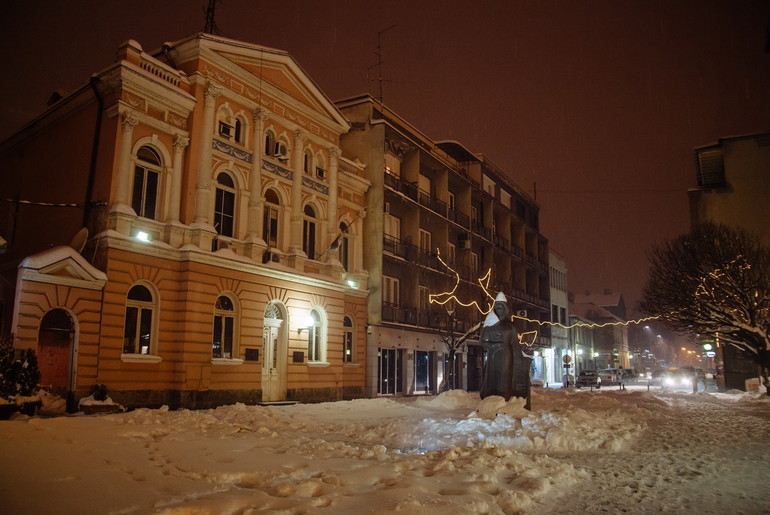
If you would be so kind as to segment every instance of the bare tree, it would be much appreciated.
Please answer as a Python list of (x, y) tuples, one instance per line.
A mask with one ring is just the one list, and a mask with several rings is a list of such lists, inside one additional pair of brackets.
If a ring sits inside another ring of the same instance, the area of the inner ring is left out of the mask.
[(720, 344), (734, 347), (757, 365), (759, 374), (770, 396), (770, 250), (762, 246), (757, 238), (745, 231), (713, 223), (707, 223), (694, 228), (688, 233), (654, 247), (650, 254), (651, 266), (639, 306), (648, 314), (661, 316), (679, 331), (718, 337)]
[(481, 322), (474, 325), (468, 330), (461, 334), (455, 330), (456, 326), (455, 307), (448, 305), (443, 305), (447, 315), (447, 322), (446, 327), (438, 330), (438, 333), (444, 344), (448, 354), (447, 373), (447, 379), (445, 382), (445, 390), (450, 390), (460, 387), (457, 383), (457, 365), (456, 361), (458, 352), (462, 352), (469, 338), (477, 332), (481, 326)]

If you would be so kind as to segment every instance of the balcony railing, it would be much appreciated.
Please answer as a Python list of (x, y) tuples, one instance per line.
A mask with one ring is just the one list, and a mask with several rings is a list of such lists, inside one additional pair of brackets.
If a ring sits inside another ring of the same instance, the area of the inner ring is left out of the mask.
[(382, 311), (382, 315), (383, 321), (412, 325), (417, 325), (418, 321), (418, 313), (416, 308), (400, 306), (396, 304), (388, 303), (383, 302)]
[(386, 173), (385, 176), (385, 185), (398, 192), (402, 193), (408, 197), (416, 201), (418, 200), (418, 190), (417, 186), (394, 175)]

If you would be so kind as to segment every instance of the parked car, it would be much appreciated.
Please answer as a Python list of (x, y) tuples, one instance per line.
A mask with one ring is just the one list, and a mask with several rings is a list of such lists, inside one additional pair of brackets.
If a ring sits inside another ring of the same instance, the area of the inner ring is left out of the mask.
[(575, 384), (576, 388), (587, 387), (596, 387), (597, 389), (601, 387), (601, 379), (596, 371), (592, 370), (584, 370), (579, 373)]
[(602, 385), (617, 385), (621, 383), (623, 379), (623, 372), (619, 369), (607, 369), (599, 371), (599, 376), (601, 379)]

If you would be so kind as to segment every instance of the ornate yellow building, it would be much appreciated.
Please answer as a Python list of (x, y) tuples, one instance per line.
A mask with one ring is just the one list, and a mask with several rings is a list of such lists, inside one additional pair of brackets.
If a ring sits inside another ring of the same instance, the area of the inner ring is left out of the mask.
[(53, 103), (46, 112), (0, 146), (0, 189), (9, 200), (0, 207), (0, 232), (8, 242), (2, 261), (2, 335), (13, 335), (16, 348), (36, 348), (45, 384), (69, 398), (71, 408), (97, 384), (107, 385), (111, 398), (126, 406), (207, 407), (235, 401), (334, 400), (364, 395), (367, 278), (363, 258), (364, 197), (369, 185), (362, 163), (346, 158), (340, 150), (340, 135), (349, 131), (348, 121), (286, 52), (199, 33), (148, 54), (133, 40), (119, 47), (116, 61), (76, 92)]

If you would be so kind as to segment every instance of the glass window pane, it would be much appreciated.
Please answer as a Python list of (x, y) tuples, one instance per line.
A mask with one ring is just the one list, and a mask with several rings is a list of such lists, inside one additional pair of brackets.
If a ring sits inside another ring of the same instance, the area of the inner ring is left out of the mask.
[(151, 293), (147, 287), (140, 285), (134, 285), (129, 291), (127, 298), (131, 300), (141, 301), (146, 302), (151, 302), (153, 301)]
[(214, 316), (213, 332), (212, 353), (213, 358), (222, 358), (222, 316)]
[(155, 219), (156, 213), (158, 182), (159, 175), (157, 173), (148, 170), (146, 176), (147, 185), (146, 186), (144, 204), (144, 209), (140, 216), (152, 219)]
[(144, 168), (137, 166), (135, 168), (133, 189), (132, 196), (132, 209), (141, 217), (144, 186)]
[(224, 317), (225, 327), (224, 327), (223, 350), (223, 357), (228, 358), (232, 358), (233, 343), (234, 331), (234, 318), (230, 317)]
[(132, 353), (136, 352), (136, 344), (137, 324), (138, 308), (130, 306), (126, 308), (123, 351), (125, 353)]
[(140, 347), (139, 352), (142, 354), (149, 354), (150, 352), (151, 333), (152, 323), (152, 310), (148, 309), (141, 309), (140, 335), (139, 337)]

